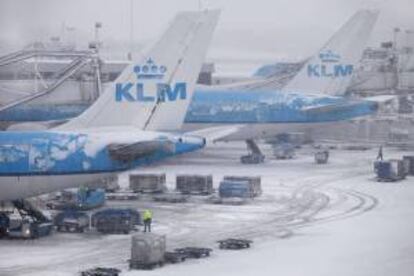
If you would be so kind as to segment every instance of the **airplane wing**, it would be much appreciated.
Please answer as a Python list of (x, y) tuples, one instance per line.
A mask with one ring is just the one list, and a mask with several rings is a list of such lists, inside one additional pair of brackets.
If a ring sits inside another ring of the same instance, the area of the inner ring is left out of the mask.
[(187, 134), (201, 137), (205, 138), (207, 143), (214, 143), (221, 139), (239, 131), (240, 129), (244, 127), (244, 125), (240, 124), (238, 125), (230, 125), (211, 127), (189, 132)]
[[(156, 152), (173, 153), (175, 152), (175, 146), (174, 142), (167, 139), (160, 140), (156, 140), (140, 141), (135, 143), (127, 144), (129, 143), (121, 144), (112, 144), (108, 146), (108, 150), (112, 159), (123, 162), (130, 162), (139, 158), (143, 158), (151, 155)], [(214, 143), (220, 139), (237, 132), (240, 129), (245, 125), (232, 125), (230, 126), (220, 126), (207, 128), (189, 132), (186, 132), (185, 135), (191, 136), (199, 138), (204, 138), (206, 142), (210, 143)]]
[(397, 97), (394, 95), (382, 95), (380, 96), (376, 96), (359, 99), (352, 99), (335, 103), (324, 105), (314, 106), (310, 106), (302, 108), (301, 110), (306, 113), (313, 114), (331, 112), (335, 111), (336, 112), (355, 110), (361, 109), (378, 110), (382, 105), (386, 105), (393, 102)]
[(7, 129), (7, 131), (38, 131), (47, 130), (53, 128), (54, 128), (67, 122), (69, 120), (55, 120), (51, 121), (31, 122), (15, 123), (10, 125)]
[(336, 111), (347, 110), (356, 107), (361, 104), (361, 102), (351, 101), (350, 102), (334, 104), (325, 105), (317, 106), (313, 106), (302, 108), (302, 112), (303, 111), (307, 113), (314, 113), (312, 114), (318, 113), (322, 113)]
[(108, 150), (112, 159), (119, 161), (125, 162), (129, 162), (143, 157), (149, 156), (158, 151), (168, 153), (173, 153), (175, 148), (174, 143), (168, 140), (151, 140), (147, 141), (142, 141), (131, 144), (112, 144), (108, 146)]
[(364, 98), (364, 100), (374, 102), (383, 104), (392, 102), (393, 100), (397, 99), (397, 96), (393, 95), (378, 95), (380, 96), (376, 96), (368, 97)]

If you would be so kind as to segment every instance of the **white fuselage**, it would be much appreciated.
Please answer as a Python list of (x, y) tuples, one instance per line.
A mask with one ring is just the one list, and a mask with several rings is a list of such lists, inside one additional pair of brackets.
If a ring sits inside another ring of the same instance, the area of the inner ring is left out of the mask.
[[(77, 132), (48, 131), (36, 132), (0, 132), (0, 201), (24, 198), (61, 190), (66, 188), (77, 187), (96, 183), (114, 174), (152, 163), (171, 156), (192, 151), (204, 147), (205, 141), (200, 137), (177, 135), (160, 132), (143, 131), (132, 128), (99, 128)], [(120, 154), (132, 154), (129, 160), (118, 159), (110, 153), (109, 147), (118, 145), (122, 148), (129, 145), (133, 146), (132, 149), (125, 150)], [(142, 145), (146, 148), (151, 147), (151, 142), (160, 143), (167, 140), (174, 146), (170, 148), (159, 147), (147, 152), (141, 147), (138, 152), (134, 152), (134, 146)]]

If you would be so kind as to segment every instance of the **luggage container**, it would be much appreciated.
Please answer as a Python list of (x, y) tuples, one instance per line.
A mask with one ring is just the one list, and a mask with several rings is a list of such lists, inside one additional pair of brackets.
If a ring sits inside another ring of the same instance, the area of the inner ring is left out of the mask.
[(197, 194), (208, 195), (213, 193), (213, 180), (212, 175), (177, 175), (176, 178), (176, 190), (182, 193), (183, 194)]
[(329, 151), (327, 150), (322, 150), (315, 153), (315, 162), (318, 164), (326, 164), (328, 162), (329, 156)]
[(230, 181), (224, 180), (220, 183), (219, 190), (219, 196), (222, 198), (230, 198), (234, 197), (241, 198), (248, 198), (252, 197), (251, 193), (250, 192), (249, 182), (245, 181)]
[(403, 159), (405, 171), (407, 175), (414, 175), (414, 156), (404, 156)]
[(160, 193), (165, 191), (166, 189), (166, 174), (132, 174), (129, 176), (130, 188), (131, 190), (136, 193)]
[(221, 182), (219, 188), (219, 194), (221, 198), (235, 197), (244, 198), (253, 198), (262, 195), (261, 182), (261, 177), (254, 177), (232, 176), (225, 176)]
[(130, 266), (131, 269), (152, 269), (158, 266), (162, 266), (165, 261), (164, 257), (166, 252), (166, 240), (165, 236), (148, 233), (141, 233), (133, 236), (132, 239), (131, 253)]
[(376, 161), (374, 164), (374, 169), (377, 176), (377, 180), (381, 182), (383, 181), (388, 182), (397, 181), (401, 180), (405, 178), (405, 173), (404, 164), (402, 160), (390, 160), (388, 161)]
[(57, 231), (62, 232), (68, 232), (75, 233), (73, 232), (82, 233), (89, 228), (89, 220), (90, 222), (89, 216), (85, 213), (73, 211), (65, 211), (67, 212), (62, 212), (57, 214), (54, 219), (54, 224), (57, 229)]
[(295, 153), (295, 149), (294, 145), (286, 143), (281, 143), (283, 144), (277, 144), (272, 146), (273, 152), (274, 157), (277, 159), (291, 159), (294, 157)]
[(141, 217), (139, 212), (135, 210), (131, 209), (107, 209), (98, 212), (93, 215), (91, 220), (92, 222), (92, 227), (95, 227), (97, 231), (106, 234), (120, 234), (118, 233), (129, 234), (133, 230), (134, 230), (136, 225), (141, 225)]
[(114, 193), (120, 190), (120, 184), (119, 186), (118, 176), (114, 176), (106, 178), (102, 182), (104, 183), (102, 183), (105, 190), (105, 192), (110, 193)]
[(102, 206), (105, 204), (106, 198), (105, 191), (102, 189), (93, 189), (81, 188), (78, 190), (77, 197), (77, 205), (75, 209), (82, 210), (88, 210), (97, 208)]
[(255, 176), (224, 176), (223, 180), (228, 181), (247, 181), (249, 184), (249, 186), (250, 194), (252, 194), (254, 198), (255, 197), (259, 196), (262, 194), (261, 181), (261, 177)]

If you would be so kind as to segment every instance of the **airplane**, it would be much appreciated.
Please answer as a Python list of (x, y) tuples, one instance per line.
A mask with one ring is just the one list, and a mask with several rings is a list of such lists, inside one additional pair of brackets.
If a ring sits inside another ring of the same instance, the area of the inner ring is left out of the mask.
[[(349, 96), (346, 92), (356, 67), (362, 57), (362, 53), (377, 20), (379, 12), (374, 10), (360, 10), (353, 15), (331, 38), (326, 44), (304, 63), (301, 70), (281, 89), (272, 88), (256, 90), (250, 88), (251, 82), (222, 86), (201, 86), (197, 87), (185, 118), (183, 131), (191, 131), (200, 130), (204, 128), (211, 129), (218, 126), (229, 126), (226, 134), (218, 137), (215, 141), (246, 141), (248, 150), (259, 155), (263, 155), (254, 140), (263, 139), (271, 143), (276, 142), (279, 134), (300, 132), (304, 133), (313, 132), (333, 125), (346, 127), (346, 123), (352, 120), (374, 115), (378, 112), (382, 104), (389, 103), (395, 96), (384, 96), (356, 99)], [(65, 104), (62, 113), (59, 105), (48, 102), (47, 106), (40, 101), (35, 102), (8, 110), (8, 114), (0, 111), (0, 119), (6, 115), (11, 116), (17, 119), (28, 118), (44, 120), (46, 114), (50, 120), (63, 119), (60, 115), (67, 116), (66, 111), (71, 110), (76, 114), (77, 110), (85, 107), (77, 105)], [(20, 123), (12, 126), (18, 129), (31, 129), (38, 126), (42, 129), (62, 122), (58, 121)]]
[(368, 10), (360, 10), (351, 17), (330, 39), (325, 45), (306, 61), (299, 72), (281, 89), (262, 90), (233, 89), (203, 86), (196, 90), (185, 119), (185, 130), (217, 125), (239, 125), (238, 130), (228, 136), (221, 139), (226, 141), (262, 138), (271, 138), (278, 134), (291, 131), (298, 131), (310, 128), (325, 127), (332, 123), (336, 124), (352, 119), (376, 114), (381, 104), (388, 101), (393, 97), (373, 97), (361, 99), (354, 99), (345, 94), (356, 66), (361, 58), (364, 49), (378, 17), (378, 11)]
[[(195, 93), (185, 117), (185, 129), (194, 129), (203, 128), (210, 124), (244, 124), (249, 125), (237, 131), (241, 139), (252, 136), (260, 137), (264, 135), (270, 135), (285, 128), (297, 129), (301, 125), (314, 125), (342, 121), (374, 114), (378, 111), (378, 99), (355, 100), (348, 97), (345, 93), (355, 69), (361, 57), (367, 41), (378, 17), (378, 12), (370, 10), (360, 10), (350, 18), (348, 22), (312, 57), (307, 61), (297, 75), (281, 90), (269, 89), (253, 90), (245, 87), (243, 83), (230, 86), (197, 86)], [(8, 109), (0, 108), (0, 121), (12, 121), (17, 123), (11, 126), (11, 130), (40, 129), (46, 129), (81, 113), (88, 107), (88, 103), (70, 102), (53, 103), (52, 95), (45, 95), (46, 98), (38, 97)], [(124, 96), (130, 99), (128, 92)]]
[(169, 157), (203, 148), (206, 142), (205, 138), (194, 135), (184, 135), (174, 132), (180, 129), (194, 90), (195, 84), (220, 14), (217, 10), (179, 13), (159, 41), (144, 55), (126, 68), (107, 91), (81, 115), (57, 127), (44, 131), (32, 131), (22, 132), (8, 131), (0, 133), (0, 202), (17, 200), (77, 186), (84, 186), (98, 181), (108, 176), (132, 169)]

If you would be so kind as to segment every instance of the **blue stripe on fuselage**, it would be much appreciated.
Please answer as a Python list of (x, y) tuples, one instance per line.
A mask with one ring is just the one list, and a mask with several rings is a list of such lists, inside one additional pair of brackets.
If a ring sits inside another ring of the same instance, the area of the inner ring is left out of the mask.
[[(297, 93), (284, 93), (276, 91), (238, 91), (214, 90), (210, 91), (198, 90), (195, 93), (185, 119), (185, 123), (313, 123), (328, 122), (346, 120), (375, 113), (377, 108), (376, 104), (372, 102), (364, 101), (347, 105), (348, 99), (341, 97), (319, 96), (314, 96)], [(33, 105), (25, 105), (0, 112), (0, 121), (13, 121), (17, 122), (26, 121), (38, 121), (59, 120), (68, 119), (76, 116), (83, 112), (88, 106), (87, 104), (77, 104), (73, 104), (55, 105), (51, 104)], [(329, 105), (337, 105), (342, 107), (319, 113), (317, 112), (310, 113), (303, 110), (310, 107), (326, 106)]]
[(120, 172), (153, 162), (174, 155), (193, 151), (203, 147), (203, 144), (178, 142), (175, 144), (175, 153), (168, 153), (163, 151), (159, 151), (144, 158), (137, 159), (128, 163), (117, 161), (111, 158), (106, 146), (92, 151), (93, 147), (89, 143), (87, 135), (81, 134), (67, 134), (47, 132), (2, 132), (0, 135), (0, 176), (20, 176), (43, 175), (87, 174), (113, 172)]
[(36, 122), (45, 121), (64, 120), (76, 117), (88, 108), (91, 105), (87, 103), (79, 103), (57, 104), (49, 103), (51, 104), (29, 104), (31, 105), (24, 104), (8, 109), (4, 111), (0, 112), (0, 121), (21, 122)]
[[(295, 93), (287, 93), (272, 91), (264, 91), (256, 92), (248, 91), (244, 92), (238, 91), (197, 91), (188, 110), (185, 121), (187, 123), (313, 123), (328, 122), (346, 120), (375, 113), (377, 108), (376, 104), (371, 102), (365, 101), (349, 104), (350, 102), (344, 97), (317, 96)], [(322, 107), (325, 106), (338, 106), (335, 108), (321, 112), (307, 112), (306, 109), (313, 107)]]

